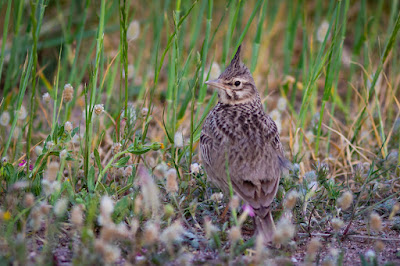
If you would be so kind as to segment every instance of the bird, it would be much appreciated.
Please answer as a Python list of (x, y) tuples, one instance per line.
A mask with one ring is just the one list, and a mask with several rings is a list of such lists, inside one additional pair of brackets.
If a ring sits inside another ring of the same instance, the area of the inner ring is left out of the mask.
[(281, 175), (288, 164), (280, 138), (277, 126), (271, 117), (266, 114), (258, 91), (250, 71), (240, 60), (241, 44), (230, 63), (216, 80), (210, 80), (205, 82), (208, 86), (216, 88), (218, 93), (218, 102), (205, 118), (200, 137), (200, 154), (207, 176), (214, 185), (221, 189), (225, 195), (229, 193), (230, 182), (233, 190), (244, 202), (252, 207), (254, 211), (255, 234), (261, 234), (265, 243), (270, 243), (273, 237), (275, 226), (271, 212), (272, 204), (277, 192)]

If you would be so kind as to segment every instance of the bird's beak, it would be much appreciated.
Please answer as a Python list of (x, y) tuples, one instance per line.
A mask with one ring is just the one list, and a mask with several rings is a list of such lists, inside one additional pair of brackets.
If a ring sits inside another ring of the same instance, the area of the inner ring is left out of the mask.
[(212, 87), (214, 87), (220, 89), (226, 90), (229, 89), (226, 85), (222, 83), (220, 79), (215, 79), (217, 80), (211, 80), (204, 82), (208, 85)]

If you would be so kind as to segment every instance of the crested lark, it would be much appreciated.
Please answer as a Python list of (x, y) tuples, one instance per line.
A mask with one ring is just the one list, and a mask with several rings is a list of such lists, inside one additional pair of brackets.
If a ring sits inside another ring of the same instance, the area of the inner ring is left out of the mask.
[[(206, 118), (200, 137), (200, 150), (206, 173), (212, 182), (227, 194), (229, 187), (226, 173), (228, 169), (233, 189), (238, 195), (255, 210), (255, 219), (256, 233), (262, 234), (266, 243), (271, 241), (275, 228), (271, 212), (271, 205), (277, 191), (282, 170), (286, 163), (276, 124), (265, 112), (253, 78), (249, 70), (240, 60), (240, 45), (237, 52), (229, 65), (217, 80), (207, 81), (208, 85), (218, 89), (219, 102)], [(226, 170), (226, 161), (229, 165)]]

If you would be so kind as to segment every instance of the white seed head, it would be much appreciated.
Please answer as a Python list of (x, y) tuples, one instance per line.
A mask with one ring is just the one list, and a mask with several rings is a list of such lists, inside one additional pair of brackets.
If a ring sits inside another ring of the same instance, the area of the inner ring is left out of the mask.
[(19, 137), (21, 133), (21, 129), (19, 127), (15, 127), (12, 137), (13, 137), (13, 139), (17, 140)]
[(281, 120), (281, 114), (279, 110), (277, 109), (275, 109), (271, 111), (269, 115), (274, 121)]
[(337, 202), (339, 207), (344, 210), (348, 209), (351, 205), (353, 201), (353, 194), (349, 191), (345, 191), (338, 200)]
[(184, 146), (184, 140), (183, 133), (179, 131), (177, 131), (174, 136), (174, 143), (176, 147), (181, 148)]
[(144, 107), (143, 109), (142, 107), (141, 113), (142, 117), (146, 117), (148, 113), (149, 109), (148, 111), (148, 108)]
[(78, 227), (82, 226), (83, 222), (83, 216), (82, 207), (78, 205), (76, 205), (72, 208), (71, 212), (71, 216), (70, 220), (72, 224), (73, 224), (77, 227)]
[(144, 240), (144, 241), (147, 245), (151, 245), (155, 243), (158, 239), (159, 235), (159, 228), (156, 224), (152, 222), (148, 222), (145, 227), (143, 236)]
[(133, 20), (130, 24), (127, 31), (127, 40), (130, 41), (136, 40), (139, 36), (140, 32), (140, 25), (138, 21), (137, 20)]
[(217, 193), (213, 193), (210, 198), (211, 200), (216, 202), (219, 203), (222, 201), (223, 197), (223, 193), (221, 192)]
[(365, 257), (369, 258), (370, 259), (374, 258), (376, 255), (376, 253), (371, 249), (370, 249), (365, 253)]
[(0, 119), (0, 125), (5, 126), (7, 126), (9, 124), (10, 120), (10, 116), (9, 112), (5, 111), (1, 114)]
[(314, 259), (318, 251), (321, 246), (321, 243), (319, 238), (312, 238), (309, 243), (307, 247), (307, 254), (310, 258)]
[(211, 220), (208, 216), (207, 218), (206, 216), (204, 224), (205, 226), (206, 238), (209, 239), (213, 236), (213, 234), (219, 231), (219, 229), (214, 225), (213, 225)]
[(21, 120), (25, 120), (27, 116), (27, 112), (25, 106), (24, 108), (23, 104), (18, 112), (18, 119)]
[(133, 172), (133, 166), (130, 165), (126, 167), (125, 166), (123, 176), (126, 178), (131, 176)]
[(166, 188), (167, 192), (171, 193), (175, 193), (178, 192), (177, 174), (176, 169), (174, 168), (172, 168), (168, 170), (166, 174)]
[(160, 200), (159, 195), (160, 195), (158, 187), (154, 181), (154, 179), (150, 175), (148, 171), (143, 165), (139, 165), (137, 169), (138, 173), (138, 180), (141, 186), (141, 190), (143, 197), (143, 210), (146, 214), (151, 212), (153, 215), (153, 217), (158, 217), (160, 209)]
[(24, 198), (24, 206), (28, 208), (29, 208), (33, 206), (35, 202), (35, 198), (33, 194), (31, 193), (27, 193)]
[(73, 127), (72, 123), (70, 121), (66, 121), (68, 122), (65, 122), (64, 127), (65, 131), (67, 131), (69, 133), (72, 131)]
[(160, 179), (160, 178), (164, 178), (165, 177), (168, 170), (168, 167), (166, 163), (164, 162), (162, 162), (156, 166), (153, 172), (156, 177)]
[(398, 202), (394, 204), (392, 208), (392, 210), (390, 214), (388, 219), (391, 220), (392, 220), (395, 215), (399, 212), (400, 208), (400, 202), (399, 204)]
[(166, 228), (161, 234), (160, 239), (164, 244), (169, 245), (173, 244), (173, 243), (181, 240), (181, 236), (185, 230), (184, 229), (180, 222), (181, 221), (175, 221), (172, 225)]
[(122, 145), (119, 143), (113, 143), (112, 148), (113, 154), (116, 154), (120, 152), (121, 150)]
[(306, 132), (305, 136), (307, 140), (311, 143), (315, 142), (314, 141), (315, 136), (313, 132), (310, 130)]
[(291, 210), (295, 207), (297, 199), (299, 195), (299, 193), (295, 190), (293, 190), (289, 192), (285, 199), (284, 203), (284, 207), (289, 210)]
[(103, 196), (101, 199), (100, 206), (100, 211), (102, 216), (106, 217), (110, 217), (114, 209), (114, 202), (111, 198), (107, 196)]
[(385, 246), (385, 245), (381, 240), (377, 240), (374, 244), (375, 251), (378, 253), (382, 252), (384, 250)]
[(333, 218), (331, 221), (332, 226), (335, 231), (338, 231), (342, 228), (344, 223), (343, 222), (340, 218)]
[(231, 209), (237, 210), (239, 206), (240, 200), (238, 196), (234, 195), (231, 199), (230, 204)]
[(67, 209), (68, 205), (68, 200), (69, 199), (63, 198), (57, 201), (54, 207), (54, 212), (57, 217), (62, 217), (60, 216), (64, 215), (64, 214)]
[(130, 231), (131, 235), (134, 236), (136, 235), (137, 231), (138, 230), (140, 225), (139, 221), (135, 218), (133, 218), (131, 222), (131, 226)]
[(275, 233), (274, 234), (273, 239), (274, 243), (279, 244), (284, 244), (286, 243), (293, 238), (295, 232), (295, 228), (291, 222), (287, 217), (283, 217), (277, 224)]
[(320, 41), (318, 42), (323, 43), (324, 40), (327, 33), (328, 33), (329, 25), (328, 21), (324, 20), (318, 28), (317, 31), (317, 41)]
[(49, 163), (45, 178), (50, 182), (56, 181), (54, 180), (56, 179), (59, 169), (59, 163), (55, 161)]
[(134, 213), (138, 215), (141, 212), (143, 204), (143, 197), (141, 195), (137, 195), (135, 198), (134, 203)]
[(43, 94), (42, 97), (42, 98), (45, 103), (49, 103), (51, 99), (51, 97), (49, 93), (47, 92)]
[(74, 93), (74, 90), (71, 84), (66, 84), (64, 87), (63, 94), (63, 98), (66, 103), (70, 102), (71, 101), (72, 101)]
[(230, 241), (234, 243), (236, 242), (242, 238), (241, 231), (240, 227), (238, 226), (234, 226), (230, 229), (229, 234), (229, 239), (232, 240)]
[(282, 112), (286, 110), (287, 102), (286, 98), (282, 97), (281, 96), (278, 100), (277, 105), (277, 109)]
[(370, 216), (370, 225), (373, 230), (377, 232), (380, 232), (382, 229), (382, 220), (379, 214), (375, 212), (372, 212)]
[(39, 144), (38, 146), (36, 146), (34, 150), (36, 155), (39, 156), (42, 154), (43, 148), (43, 146), (42, 148)]

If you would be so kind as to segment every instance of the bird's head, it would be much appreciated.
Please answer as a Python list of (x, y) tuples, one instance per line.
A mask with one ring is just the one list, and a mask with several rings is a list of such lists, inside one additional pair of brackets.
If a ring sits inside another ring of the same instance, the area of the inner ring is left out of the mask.
[(216, 80), (212, 80), (206, 81), (207, 85), (217, 88), (218, 90), (219, 102), (232, 105), (246, 103), (252, 101), (257, 98), (259, 98), (259, 95), (255, 85), (255, 83), (250, 71), (240, 60), (240, 54), (241, 46), (239, 46), (237, 52), (228, 66), (222, 74)]

